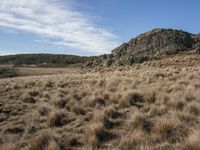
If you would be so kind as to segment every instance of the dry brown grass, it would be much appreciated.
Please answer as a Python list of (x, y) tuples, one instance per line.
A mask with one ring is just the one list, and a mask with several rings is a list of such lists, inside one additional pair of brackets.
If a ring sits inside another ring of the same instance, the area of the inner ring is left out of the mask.
[(185, 149), (190, 150), (199, 150), (200, 148), (200, 131), (199, 130), (196, 130), (192, 131), (192, 132), (186, 140), (185, 143), (186, 141)]
[(56, 143), (58, 143), (58, 139), (56, 139), (56, 137), (49, 131), (46, 131), (42, 132), (34, 138), (34, 140), (31, 144), (30, 142), (30, 146), (29, 149), (32, 150), (58, 150), (60, 149), (58, 144)]
[(122, 150), (172, 150), (176, 149), (195, 150), (200, 150), (200, 136), (199, 132), (200, 124), (200, 59), (200, 55), (180, 55), (151, 61), (129, 66), (110, 68), (98, 68), (79, 71), (66, 71), (61, 74), (57, 74), (48, 75), (49, 71), (46, 75), (1, 79), (0, 82), (0, 149), (5, 150), (25, 149), (40, 150), (73, 150), (108, 149), (113, 150), (117, 149)]
[(68, 124), (71, 120), (68, 116), (64, 111), (60, 111), (56, 110), (57, 111), (53, 111), (49, 113), (47, 120), (47, 125), (50, 127), (62, 127), (64, 125)]

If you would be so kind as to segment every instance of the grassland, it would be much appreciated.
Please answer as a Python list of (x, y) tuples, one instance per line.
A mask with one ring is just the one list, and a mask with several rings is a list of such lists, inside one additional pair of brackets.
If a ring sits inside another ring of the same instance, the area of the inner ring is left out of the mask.
[(125, 150), (172, 150), (176, 149), (185, 150), (200, 150), (200, 55), (179, 55), (133, 65), (133, 66), (110, 68), (97, 68), (88, 70), (76, 71), (71, 70), (61, 74), (43, 75), (0, 79), (0, 149), (5, 150), (16, 150), (20, 149), (25, 150), (90, 150), (94, 149)]

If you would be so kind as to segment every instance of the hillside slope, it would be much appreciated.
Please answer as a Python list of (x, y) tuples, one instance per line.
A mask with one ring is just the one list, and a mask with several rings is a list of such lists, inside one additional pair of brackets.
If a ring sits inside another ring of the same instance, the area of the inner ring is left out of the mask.
[(140, 35), (133, 39), (132, 39), (127, 43), (125, 43), (114, 49), (111, 54), (107, 55), (103, 55), (101, 56), (97, 59), (89, 64), (93, 66), (100, 65), (108, 66), (113, 65), (117, 66), (122, 65), (130, 65), (134, 63), (139, 63), (148, 60), (158, 58), (161, 56), (176, 54), (181, 52), (195, 50), (193, 51), (199, 52), (200, 48), (200, 35), (193, 34), (183, 31), (179, 30), (165, 29), (155, 29), (151, 31)]
[(94, 59), (94, 57), (84, 57), (72, 55), (68, 55), (48, 54), (20, 54), (18, 55), (12, 55), (4, 56), (0, 56), (0, 64), (6, 64), (21, 65), (25, 65), (23, 64), (30, 65), (48, 64), (71, 64), (84, 63), (88, 61), (90, 61)]
[(166, 57), (160, 60), (155, 60), (124, 67), (108, 68), (94, 68), (87, 72), (68, 72), (64, 74), (47, 75), (43, 76), (22, 77), (13, 79), (0, 79), (0, 150), (110, 150), (199, 150), (200, 130), (200, 55), (189, 54)]

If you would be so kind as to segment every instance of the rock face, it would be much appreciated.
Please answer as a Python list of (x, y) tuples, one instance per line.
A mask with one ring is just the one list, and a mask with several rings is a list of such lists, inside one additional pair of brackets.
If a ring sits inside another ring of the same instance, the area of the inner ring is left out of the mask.
[(164, 29), (155, 29), (153, 30), (140, 35), (133, 39), (132, 39), (127, 43), (125, 43), (118, 47), (113, 50), (111, 54), (106, 55), (102, 55), (90, 64), (94, 66), (99, 65), (108, 66), (115, 65), (113, 66), (126, 65), (130, 65), (134, 63), (140, 63), (144, 61), (154, 59), (159, 57), (159, 56), (176, 54), (184, 51), (195, 50), (198, 52), (200, 51), (200, 34), (197, 35), (186, 32), (180, 30)]
[(195, 44), (193, 46), (193, 50), (194, 48), (199, 55), (200, 53), (200, 34), (194, 36)]

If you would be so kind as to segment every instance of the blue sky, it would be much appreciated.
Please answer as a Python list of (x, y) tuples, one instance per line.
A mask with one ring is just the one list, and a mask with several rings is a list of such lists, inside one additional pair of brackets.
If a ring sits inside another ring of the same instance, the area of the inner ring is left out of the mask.
[(137, 35), (155, 28), (168, 28), (181, 29), (193, 33), (200, 33), (200, 8), (200, 0), (139, 0), (60, 0), (0, 0), (0, 55), (24, 53), (55, 53), (81, 55), (96, 55), (110, 52), (114, 48), (122, 43), (126, 42)]

